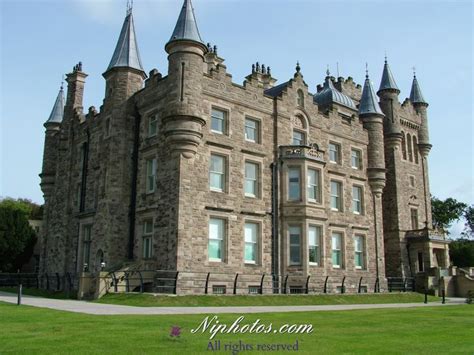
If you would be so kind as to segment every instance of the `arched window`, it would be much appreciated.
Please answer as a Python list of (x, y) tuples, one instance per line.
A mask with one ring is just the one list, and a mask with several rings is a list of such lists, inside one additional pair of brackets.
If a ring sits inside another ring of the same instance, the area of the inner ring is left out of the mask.
[(300, 107), (304, 107), (304, 94), (302, 90), (300, 90), (302, 89), (298, 90), (297, 95), (297, 105)]
[(408, 158), (410, 162), (413, 162), (413, 157), (412, 142), (411, 135), (409, 134), (407, 134), (407, 142), (408, 154)]
[(417, 140), (416, 136), (413, 136), (413, 144), (414, 160), (417, 165), (419, 162), (419, 158), (418, 156), (419, 154)]
[(406, 145), (406, 141), (405, 134), (402, 130), (401, 134), (402, 132), (402, 156), (403, 160), (406, 160), (407, 158)]
[(292, 145), (296, 145), (298, 146), (305, 145), (309, 142), (307, 142), (307, 137), (306, 126), (304, 118), (299, 115), (298, 115), (292, 118), (292, 128), (293, 126), (292, 135)]

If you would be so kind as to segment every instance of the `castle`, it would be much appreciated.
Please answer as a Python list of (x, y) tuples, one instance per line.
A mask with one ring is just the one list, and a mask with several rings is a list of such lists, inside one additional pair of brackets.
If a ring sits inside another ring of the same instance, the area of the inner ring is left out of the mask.
[[(294, 290), (303, 287), (309, 275), (362, 281), (364, 291), (384, 288), (386, 277), (410, 277), (436, 266), (449, 266), (448, 243), (432, 230), (427, 158), (430, 151), (427, 105), (415, 76), (409, 99), (399, 103), (399, 91), (386, 60), (379, 89), (376, 93), (368, 75), (362, 87), (349, 78), (333, 78), (328, 71), (324, 84), (311, 94), (298, 64), (293, 78), (276, 86), (269, 67), (255, 63), (242, 86), (233, 83), (216, 48), (204, 43), (200, 35), (191, 1), (185, 0), (175, 28), (165, 48), (168, 55), (168, 75), (163, 75), (153, 68), (146, 76), (139, 54), (131, 9), (127, 12), (115, 51), (104, 75), (106, 84), (105, 97), (99, 112), (92, 106), (84, 113), (82, 104), (86, 75), (80, 62), (67, 77), (67, 94), (64, 100), (62, 86), (46, 126), (41, 185), (45, 200), (44, 235), (41, 259), (42, 273), (95, 273), (104, 268), (113, 271), (132, 264), (151, 270), (174, 270), (191, 274), (206, 273), (272, 275), (281, 284), (285, 276)], [(211, 279), (209, 286), (216, 293), (226, 292), (226, 285), (214, 286)], [(347, 292), (355, 292), (355, 281), (347, 282)]]

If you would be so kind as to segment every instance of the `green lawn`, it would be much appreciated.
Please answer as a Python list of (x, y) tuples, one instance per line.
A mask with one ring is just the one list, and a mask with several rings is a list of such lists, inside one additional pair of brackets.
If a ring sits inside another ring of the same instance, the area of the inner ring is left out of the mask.
[[(286, 323), (291, 324), (311, 323), (314, 328), (314, 333), (301, 335), (289, 334), (232, 334), (218, 335), (215, 339), (221, 341), (221, 353), (231, 353), (222, 351), (225, 344), (231, 342), (236, 344), (240, 342), (254, 346), (258, 344), (282, 344), (299, 342), (299, 353), (323, 354), (358, 353), (399, 353), (421, 354), (474, 353), (474, 342), (472, 336), (474, 325), (474, 305), (378, 310), (260, 314), (251, 314), (245, 317), (245, 324), (259, 319), (262, 324), (272, 323), (275, 329)], [(216, 353), (207, 351), (209, 340), (209, 333), (192, 334), (190, 330), (198, 326), (204, 320), (205, 315), (135, 316), (95, 316), (0, 303), (0, 316), (2, 327), (0, 333), (0, 354), (15, 353), (34, 354), (38, 353), (89, 354), (183, 354)], [(218, 315), (221, 323), (231, 324), (239, 315)], [(172, 326), (180, 326), (182, 332), (180, 338), (171, 338), (169, 334)], [(269, 352), (275, 354), (284, 352)]]
[[(235, 296), (231, 295), (226, 296), (206, 295), (180, 296), (155, 296), (151, 294), (109, 294), (94, 302), (102, 303), (149, 307), (150, 306), (215, 306), (266, 306), (289, 305), (316, 305), (349, 304), (410, 303), (424, 302), (424, 295), (416, 293), (396, 293), (374, 294), (357, 294), (331, 295), (327, 294), (319, 295), (239, 295)], [(429, 295), (428, 300), (431, 302), (441, 302), (440, 298)]]

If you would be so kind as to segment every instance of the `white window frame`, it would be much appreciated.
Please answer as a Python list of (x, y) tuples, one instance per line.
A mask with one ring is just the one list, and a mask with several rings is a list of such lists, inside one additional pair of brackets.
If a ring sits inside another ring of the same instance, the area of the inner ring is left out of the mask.
[[(260, 233), (261, 226), (260, 228), (260, 223), (253, 221), (246, 221), (244, 225), (244, 262), (247, 264), (257, 264), (259, 259), (259, 248), (260, 238), (261, 232)], [(246, 254), (246, 250), (249, 245), (253, 248), (254, 252), (255, 260), (247, 259)], [(255, 236), (249, 235), (247, 233), (247, 226), (251, 225), (255, 227)]]
[[(226, 135), (227, 134), (228, 118), (228, 112), (225, 110), (216, 107), (212, 107), (211, 110), (211, 118), (210, 131), (214, 133)], [(222, 130), (219, 130), (213, 129), (213, 122), (216, 120), (220, 120), (222, 125)], [(217, 117), (214, 113), (214, 112), (218, 112), (223, 114), (223, 118)]]
[[(321, 170), (316, 168), (308, 167), (307, 172), (307, 200), (310, 202), (317, 203), (321, 203)], [(314, 171), (315, 173), (315, 181), (314, 183), (310, 183), (310, 171)], [(310, 191), (314, 191), (315, 189), (315, 198), (310, 198)]]
[(144, 259), (148, 259), (152, 258), (153, 254), (153, 236), (154, 228), (153, 219), (148, 219), (143, 221), (142, 240), (142, 256)]
[[(329, 162), (335, 164), (340, 164), (341, 160), (341, 144), (334, 142), (329, 142), (329, 150), (328, 148), (329, 154)], [(335, 157), (335, 159), (332, 158), (332, 153), (334, 153)], [(332, 148), (334, 147), (335, 149)]]
[[(338, 231), (333, 231), (331, 234), (331, 259), (332, 267), (338, 269), (342, 269), (344, 264), (344, 255), (343, 251), (344, 247), (343, 248), (344, 238), (343, 233)], [(334, 261), (334, 252), (339, 253), (339, 264), (335, 264)], [(337, 238), (339, 238), (339, 248), (337, 245)], [(335, 242), (336, 239), (336, 244)]]
[[(225, 255), (225, 244), (227, 232), (226, 227), (227, 229), (227, 220), (221, 217), (217, 216), (210, 216), (208, 224), (208, 249), (207, 256), (209, 261), (214, 262), (223, 262)], [(220, 254), (220, 258), (214, 258), (210, 256), (210, 247), (211, 241), (218, 241), (219, 245)], [(211, 221), (219, 221), (221, 225), (222, 234), (215, 236), (211, 235)]]
[[(343, 197), (343, 184), (341, 181), (337, 180), (330, 180), (330, 206), (332, 211), (336, 211), (341, 212), (343, 211), (342, 205)], [(337, 184), (338, 188), (338, 195), (333, 194), (333, 183)], [(333, 199), (336, 198), (336, 207), (333, 207)]]
[[(352, 148), (351, 149), (351, 168), (357, 170), (361, 170), (362, 168), (362, 152), (360, 149)], [(354, 166), (354, 159), (356, 163)], [(355, 152), (355, 157), (354, 155)]]
[[(247, 160), (245, 160), (244, 165), (244, 194), (246, 197), (257, 198), (259, 197), (259, 186), (260, 168), (260, 164), (256, 162)], [(251, 165), (255, 167), (255, 177), (252, 178), (247, 176), (247, 165)], [(251, 183), (253, 186), (253, 193), (247, 191), (247, 183)]]
[[(296, 166), (292, 166), (288, 168), (287, 176), (288, 190), (287, 197), (289, 201), (301, 201), (302, 195), (302, 191), (301, 186), (302, 180), (301, 171), (301, 167)], [(292, 197), (291, 194), (291, 188), (292, 184), (296, 184), (296, 182), (292, 182), (291, 179), (296, 179), (296, 176), (292, 176), (292, 172), (296, 172), (297, 171), (298, 173), (298, 177), (297, 175), (298, 180), (297, 185), (298, 183), (298, 196), (296, 197)]]
[[(361, 270), (365, 269), (365, 236), (363, 235), (356, 234), (354, 237), (354, 264), (356, 269)], [(361, 265), (357, 265), (357, 256), (360, 255), (361, 261)], [(358, 240), (360, 240), (360, 250), (358, 247)]]
[[(291, 225), (289, 226), (288, 227), (288, 253), (289, 265), (301, 265), (302, 263), (302, 249), (301, 251), (302, 243), (302, 227), (299, 225)], [(292, 247), (297, 247), (298, 249), (298, 261), (293, 261), (292, 258), (293, 254), (292, 253)], [(292, 235), (298, 235), (298, 243), (292, 243)], [(297, 231), (297, 234), (293, 232)]]
[[(315, 266), (319, 266), (321, 263), (321, 252), (322, 230), (321, 226), (313, 225), (309, 225), (308, 230), (308, 259), (309, 265)], [(316, 261), (311, 261), (311, 250), (315, 248)], [(316, 231), (315, 236), (315, 240), (313, 243), (311, 240), (311, 233), (314, 229)]]
[[(147, 136), (149, 137), (153, 137), (157, 135), (158, 131), (158, 115), (156, 114), (150, 115), (148, 122)], [(152, 130), (152, 128), (154, 125), (154, 130)]]
[(156, 186), (157, 164), (157, 159), (155, 158), (148, 158), (150, 159), (146, 159), (146, 193), (151, 193), (155, 192)]
[[(223, 155), (215, 153), (211, 153), (210, 155), (209, 166), (209, 188), (211, 191), (220, 192), (224, 192), (226, 191), (227, 169), (227, 157)], [(211, 170), (212, 166), (212, 161), (213, 157), (216, 157), (222, 159), (222, 165), (223, 171), (215, 171)], [(221, 186), (217, 187), (216, 186), (212, 186), (212, 176), (217, 174), (220, 178)]]
[[(260, 120), (249, 117), (245, 117), (244, 128), (244, 136), (246, 141), (256, 143), (260, 143)], [(251, 139), (247, 134), (247, 129), (255, 131), (254, 132), (255, 139)], [(249, 124), (250, 122), (254, 123), (256, 127), (253, 127)]]
[[(364, 213), (364, 190), (362, 186), (358, 185), (353, 185), (352, 188), (352, 211), (354, 214), (361, 215)], [(360, 197), (359, 195), (359, 199), (356, 199), (354, 192), (357, 191), (355, 190), (359, 191)], [(359, 209), (356, 209), (357, 204), (359, 205)]]

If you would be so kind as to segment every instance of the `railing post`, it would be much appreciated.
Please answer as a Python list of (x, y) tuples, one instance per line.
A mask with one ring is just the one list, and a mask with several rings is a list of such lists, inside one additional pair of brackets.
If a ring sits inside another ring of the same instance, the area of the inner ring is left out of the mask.
[(287, 274), (285, 278), (284, 285), (283, 293), (286, 294), (287, 292), (287, 285), (289, 274)]
[(142, 273), (138, 270), (137, 272), (138, 272), (140, 280), (140, 293), (143, 293), (144, 291), (144, 285)]
[(406, 277), (404, 280), (403, 278), (403, 292), (407, 292), (407, 283), (408, 281)]
[(234, 279), (234, 283), (233, 292), (234, 296), (237, 292), (237, 285), (239, 273), (236, 273), (236, 275)]
[(22, 284), (20, 283), (19, 282), (18, 287), (17, 304), (18, 306), (21, 305), (22, 297)]
[(345, 285), (344, 287), (346, 276), (344, 276), (342, 281), (341, 288), (341, 294), (344, 294), (345, 292)]
[(208, 287), (210, 275), (212, 273), (208, 272), (206, 279), (205, 286), (205, 294), (208, 294)]
[(363, 277), (360, 277), (358, 288), (358, 292), (360, 295), (361, 291), (361, 285)]
[(179, 271), (177, 271), (175, 277), (173, 293), (176, 295), (177, 293), (177, 288), (179, 273)]
[(126, 289), (126, 292), (130, 292), (129, 276), (129, 272), (127, 271), (123, 272), (125, 273)]
[(374, 289), (374, 293), (378, 293), (379, 291), (379, 278), (377, 277), (375, 282)]
[(446, 302), (445, 297), (445, 291), (443, 288), (442, 293), (442, 304), (445, 304), (446, 303), (445, 300)]
[(326, 295), (327, 291), (327, 285), (329, 277), (330, 276), (326, 276), (325, 282), (324, 285), (324, 289), (323, 291)]
[(115, 273), (116, 272), (111, 272), (111, 275), (113, 280), (114, 288), (114, 292), (117, 293), (118, 291), (117, 279)]
[(426, 288), (424, 291), (424, 303), (427, 304), (428, 302), (428, 294)]
[(265, 274), (264, 272), (261, 278), (260, 287), (259, 293), (262, 294), (263, 294), (263, 284), (265, 276)]
[(309, 285), (310, 275), (308, 275), (307, 278), (305, 288), (305, 293), (308, 294), (309, 292)]

